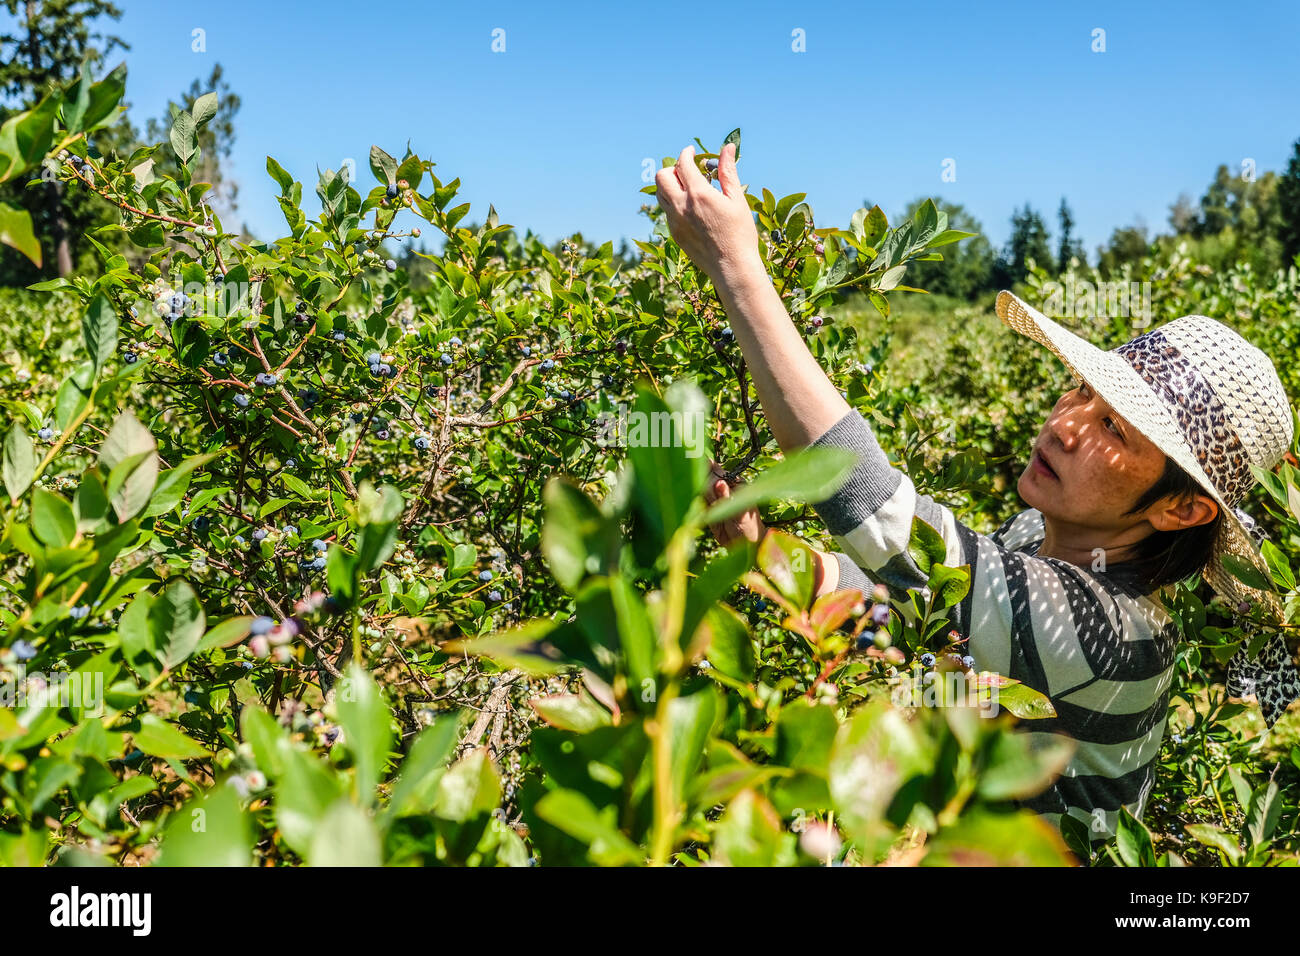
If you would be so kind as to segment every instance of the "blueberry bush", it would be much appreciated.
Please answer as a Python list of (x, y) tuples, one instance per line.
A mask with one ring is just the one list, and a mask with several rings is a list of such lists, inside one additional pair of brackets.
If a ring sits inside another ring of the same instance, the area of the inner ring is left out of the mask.
[[(369, 187), (328, 169), (313, 184), (321, 213), (303, 212), (303, 183), (268, 156), (286, 226), (282, 239), (255, 243), (227, 231), (194, 175), (200, 133), (218, 106), (209, 93), (175, 116), (167, 141), (125, 155), (97, 150), (94, 134), (117, 116), (126, 78), (123, 70), (55, 92), (0, 129), (0, 182), (34, 170), (120, 209), (120, 221), (86, 237), (100, 253), (99, 269), (5, 295), (13, 320), (0, 329), (0, 401), (4, 408), (0, 648), (0, 859), (7, 863), (610, 865), (1155, 862), (1157, 840), (1135, 820), (1107, 848), (1053, 828), (1015, 803), (1048, 785), (1070, 748), (1031, 749), (1013, 726), (1052, 712), (1043, 696), (980, 667), (954, 644), (949, 614), (969, 588), (969, 569), (945, 567), (937, 532), (917, 521), (910, 549), (929, 581), (916, 591), (814, 595), (810, 544), (825, 543), (810, 509), (842, 482), (849, 462), (825, 449), (783, 457), (770, 437), (715, 292), (646, 204), (653, 229), (633, 264), (575, 236), (553, 249), (487, 213), (478, 224), (429, 159), (371, 148)], [(972, 426), (996, 379), (972, 377), (945, 410), (883, 379), (906, 268), (965, 238), (931, 202), (893, 227), (878, 207), (859, 210), (846, 228), (818, 227), (803, 194), (776, 196), (750, 196), (771, 278), (819, 361), (929, 494), (950, 498), (977, 522), (998, 518), (1017, 434)], [(1239, 744), (1225, 767), (1174, 761), (1162, 771), (1170, 788), (1212, 778), (1245, 817), (1198, 819), (1186, 832), (1231, 863), (1294, 858), (1296, 812)], [(1186, 591), (1187, 679), (1243, 641), (1241, 624)], [(1295, 602), (1296, 474), (1282, 471), (1268, 488), (1279, 546), (1273, 582)], [(758, 504), (772, 530), (760, 545), (720, 549), (703, 529)], [(1212, 742), (1231, 716), (1187, 683), (1188, 741)], [(701, 497), (710, 457), (753, 479), (711, 507)], [(31, 223), (5, 208), (0, 239), (31, 255)], [(1259, 280), (1261, 323), (1295, 305)], [(419, 283), (395, 250), (425, 234), (440, 246), (418, 251)], [(934, 458), (943, 420), (962, 429), (956, 452)], [(1023, 383), (1033, 381), (1009, 364), (977, 373)], [(859, 301), (887, 331), (868, 336)], [(702, 171), (714, 175), (717, 155), (699, 144)]]

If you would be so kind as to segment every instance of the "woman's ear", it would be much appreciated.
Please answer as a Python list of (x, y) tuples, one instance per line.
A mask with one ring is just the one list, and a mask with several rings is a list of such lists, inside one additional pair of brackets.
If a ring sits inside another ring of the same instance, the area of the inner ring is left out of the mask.
[(1219, 511), (1218, 504), (1210, 496), (1198, 493), (1192, 497), (1188, 498), (1177, 504), (1172, 504), (1152, 514), (1149, 519), (1153, 526), (1160, 531), (1174, 531), (1210, 523), (1215, 519)]

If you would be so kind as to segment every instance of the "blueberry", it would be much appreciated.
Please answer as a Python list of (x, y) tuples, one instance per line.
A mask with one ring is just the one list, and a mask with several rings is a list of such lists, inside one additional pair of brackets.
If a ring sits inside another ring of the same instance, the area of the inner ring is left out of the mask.
[(398, 188), (395, 183), (390, 183), (386, 188), (386, 197), (390, 199), (395, 198), (398, 194)]
[(183, 313), (189, 301), (188, 297), (183, 293), (177, 292), (171, 298), (169, 302), (173, 316), (179, 313)]
[(540, 366), (542, 371), (548, 371), (554, 367), (554, 363), (551, 359), (547, 359), (542, 362)]
[(298, 532), (296, 527), (292, 525), (284, 525), (281, 533), (287, 537), (297, 535)]
[(297, 468), (297, 464), (296, 459), (292, 458), (286, 459), (283, 465), (284, 469), (289, 470), (294, 470)]
[(620, 339), (615, 342), (615, 350), (619, 356), (625, 356), (628, 349), (628, 345), (627, 341), (623, 339)]
[(382, 377), (382, 364), (379, 363), (369, 365), (369, 370), (372, 377)]
[(312, 543), (313, 550), (323, 552), (328, 549), (328, 543), (321, 539), (314, 539)]
[(571, 400), (573, 396), (569, 390), (565, 389), (559, 392), (559, 396), (562, 400), (567, 401)]
[(718, 159), (714, 158), (706, 159), (705, 166), (710, 171), (717, 171), (718, 167)]
[(133, 351), (128, 351), (124, 353), (123, 358), (124, 362), (128, 364), (134, 364), (137, 360), (138, 356)]
[(387, 363), (382, 363), (378, 368), (378, 375), (381, 377), (385, 377), (390, 378), (395, 377), (395, 370)]
[(532, 283), (526, 282), (522, 284), (522, 291), (530, 291), (534, 288)]
[(350, 415), (351, 422), (359, 424), (364, 422), (366, 415), (362, 412), (355, 412)]
[(961, 658), (963, 666), (974, 670), (975, 664), (974, 656), (966, 655)]
[(615, 379), (612, 375), (606, 374), (602, 378), (602, 384), (607, 388), (613, 387), (615, 383)]
[(722, 339), (728, 341), (732, 340), (734, 337), (734, 333), (729, 325), (723, 327), (720, 334)]
[(488, 600), (494, 603), (499, 603), (502, 599), (502, 593), (497, 590), (491, 590), (488, 595)]
[(257, 616), (251, 623), (249, 627), (250, 633), (254, 635), (263, 635), (269, 632), (273, 628), (275, 623), (273, 619), (268, 616)]
[(761, 613), (767, 609), (768, 605), (766, 601), (760, 598), (755, 604), (755, 610)]
[(395, 272), (397, 268), (397, 264), (395, 260), (389, 259), (385, 261), (385, 267), (387, 271), (391, 272)]
[(390, 436), (389, 430), (385, 428), (377, 431), (376, 437), (381, 440), (387, 440)]
[(345, 341), (346, 337), (346, 333), (343, 331), (334, 331), (333, 334), (333, 339), (340, 342)]
[(18, 660), (23, 661), (32, 659), (37, 653), (35, 646), (31, 643), (25, 640), (20, 639), (11, 645), (11, 649)]
[(814, 250), (816, 254), (820, 255), (824, 253), (824, 244), (821, 242), (817, 242), (814, 246)]
[(859, 650), (864, 650), (874, 645), (874, 633), (869, 631), (864, 631), (856, 638), (856, 648)]
[(239, 393), (234, 396), (234, 402), (241, 407), (247, 407), (250, 403), (250, 397), (245, 393)]
[(237, 535), (232, 539), (232, 543), (240, 547), (245, 547), (247, 543), (245, 539), (241, 535)]
[(486, 583), (493, 579), (493, 572), (489, 570), (484, 570), (479, 573), (479, 580)]
[(228, 357), (227, 353), (220, 351), (213, 353), (212, 359), (214, 364), (218, 366), (225, 366), (228, 362)]
[(925, 667), (930, 667), (934, 665), (935, 661), (935, 656), (931, 653), (925, 653), (921, 655), (920, 660), (921, 664)]
[(444, 365), (451, 365), (454, 361), (452, 356), (448, 353), (443, 352), (440, 357), (440, 362)]
[(266, 387), (274, 386), (278, 382), (278, 378), (275, 374), (263, 372), (258, 374), (256, 378), (256, 383)]
[(90, 607), (87, 605), (81, 605), (71, 608), (68, 613), (71, 618), (78, 620), (83, 619), (89, 615), (90, 611)]
[(771, 230), (770, 236), (771, 242), (775, 244), (780, 244), (783, 240), (783, 232), (778, 228)]
[(454, 336), (449, 340), (449, 344), (453, 346), (458, 346), (462, 344), (461, 340), (458, 336)]
[(811, 323), (814, 328), (819, 328), (823, 326), (824, 322), (823, 317), (819, 316), (815, 316), (811, 319)]
[(203, 532), (207, 531), (210, 525), (210, 519), (207, 515), (202, 515), (195, 518), (192, 524), (192, 526), (196, 532)]
[(267, 537), (268, 531), (263, 528), (257, 528), (252, 533), (252, 537), (254, 541), (260, 541)]
[(529, 357), (531, 354), (531, 347), (528, 345), (524, 345), (520, 347), (522, 353), (525, 357)]
[(43, 427), (38, 432), (38, 437), (42, 440), (49, 440), (53, 435), (53, 430), (47, 427)]
[(310, 562), (310, 567), (314, 570), (322, 570), (326, 567), (327, 561), (326, 556), (319, 556)]
[(373, 352), (373, 351), (367, 354), (366, 359), (367, 364), (372, 365), (379, 365), (383, 360), (382, 355), (378, 352)]
[(416, 438), (413, 443), (415, 448), (420, 451), (424, 451), (428, 449), (429, 445), (429, 440), (425, 437), (421, 436)]

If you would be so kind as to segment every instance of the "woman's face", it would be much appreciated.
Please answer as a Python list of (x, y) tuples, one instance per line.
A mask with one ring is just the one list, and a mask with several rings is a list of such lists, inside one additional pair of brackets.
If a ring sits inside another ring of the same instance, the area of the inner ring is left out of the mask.
[[(1085, 382), (1060, 396), (1035, 442), (1032, 459), (1018, 481), (1018, 492), (1027, 503), (1052, 519), (1099, 529), (1126, 529), (1144, 520), (1141, 515), (1120, 516), (1164, 473), (1165, 454), (1113, 411)], [(1053, 474), (1042, 469), (1044, 461)]]

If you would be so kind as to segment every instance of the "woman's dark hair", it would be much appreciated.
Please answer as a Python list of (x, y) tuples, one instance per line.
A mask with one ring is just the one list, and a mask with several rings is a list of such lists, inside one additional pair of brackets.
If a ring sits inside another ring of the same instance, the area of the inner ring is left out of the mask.
[[(1165, 585), (1186, 579), (1200, 571), (1212, 557), (1215, 541), (1224, 520), (1221, 507), (1214, 519), (1205, 524), (1173, 531), (1156, 531), (1131, 547), (1131, 556), (1113, 569), (1132, 581), (1145, 593), (1150, 593)], [(1179, 502), (1205, 492), (1204, 488), (1170, 457), (1166, 456), (1164, 473), (1137, 501), (1124, 515), (1136, 514), (1169, 495)]]

